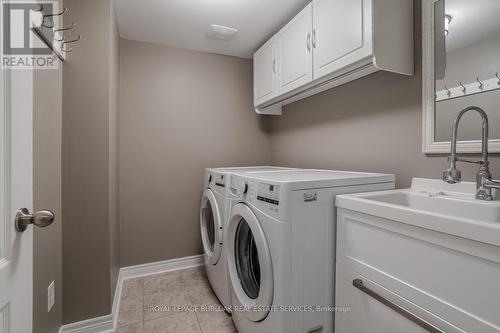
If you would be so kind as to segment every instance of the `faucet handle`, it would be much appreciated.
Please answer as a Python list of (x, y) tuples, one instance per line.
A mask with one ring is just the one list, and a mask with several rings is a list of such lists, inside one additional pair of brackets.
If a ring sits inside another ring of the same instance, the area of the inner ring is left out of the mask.
[(450, 184), (453, 184), (461, 182), (462, 177), (461, 175), (461, 171), (453, 167), (451, 167), (443, 171), (443, 181), (444, 181)]
[(466, 163), (477, 164), (484, 164), (484, 161), (480, 160), (474, 160), (466, 159), (461, 157), (457, 157), (456, 160), (457, 161)]
[(490, 179), (484, 183), (484, 185), (486, 188), (497, 189), (495, 190), (500, 190), (500, 180), (496, 180)]

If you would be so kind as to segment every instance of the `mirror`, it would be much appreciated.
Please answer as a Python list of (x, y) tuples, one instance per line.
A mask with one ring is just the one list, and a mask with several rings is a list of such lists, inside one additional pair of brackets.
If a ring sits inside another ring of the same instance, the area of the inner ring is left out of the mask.
[[(424, 153), (449, 153), (450, 147), (452, 124), (458, 112), (468, 106), (477, 106), (483, 108), (488, 115), (490, 126), (490, 138), (489, 147), (491, 152), (500, 152), (500, 17), (500, 0), (425, 0), (423, 7), (423, 57)], [(464, 116), (458, 132), (458, 151), (469, 153), (477, 153), (481, 151), (480, 141), (482, 128), (480, 117), (472, 113)]]

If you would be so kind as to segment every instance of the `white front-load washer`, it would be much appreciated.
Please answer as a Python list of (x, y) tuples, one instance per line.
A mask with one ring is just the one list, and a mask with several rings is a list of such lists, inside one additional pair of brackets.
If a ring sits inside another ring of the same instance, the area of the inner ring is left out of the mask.
[(364, 192), (394, 188), (394, 175), (389, 175), (320, 170), (296, 170), (276, 173), (263, 173), (248, 175), (233, 175), (231, 179), (230, 192), (233, 197), (227, 226), (227, 255), (231, 286), (233, 318), (239, 333), (308, 333), (334, 333), (334, 308), (335, 230), (335, 210), (334, 201), (337, 194)]
[(214, 292), (227, 311), (231, 312), (231, 304), (229, 274), (227, 270), (227, 265), (225, 245), (225, 237), (229, 207), (229, 186), (230, 178), (233, 173), (246, 174), (250, 174), (264, 172), (275, 172), (292, 169), (288, 168), (263, 166), (256, 166), (254, 167), (214, 168), (209, 168), (205, 170), (204, 189), (201, 202), (200, 215), (200, 222), (201, 236), (204, 252), (204, 257), (206, 274)]

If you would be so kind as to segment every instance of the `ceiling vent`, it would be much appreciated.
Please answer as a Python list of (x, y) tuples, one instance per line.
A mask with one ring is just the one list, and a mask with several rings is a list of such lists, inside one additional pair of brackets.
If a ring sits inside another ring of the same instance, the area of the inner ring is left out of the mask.
[(237, 34), (238, 30), (233, 28), (228, 27), (214, 24), (212, 24), (209, 28), (206, 33), (206, 38), (211, 39), (222, 41), (227, 41), (231, 39)]

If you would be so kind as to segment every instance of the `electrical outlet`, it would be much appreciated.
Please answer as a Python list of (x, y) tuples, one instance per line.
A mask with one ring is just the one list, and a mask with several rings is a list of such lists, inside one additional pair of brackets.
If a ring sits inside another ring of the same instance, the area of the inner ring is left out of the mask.
[(50, 285), (48, 286), (47, 291), (48, 308), (48, 312), (50, 312), (55, 302), (55, 281), (52, 281)]

